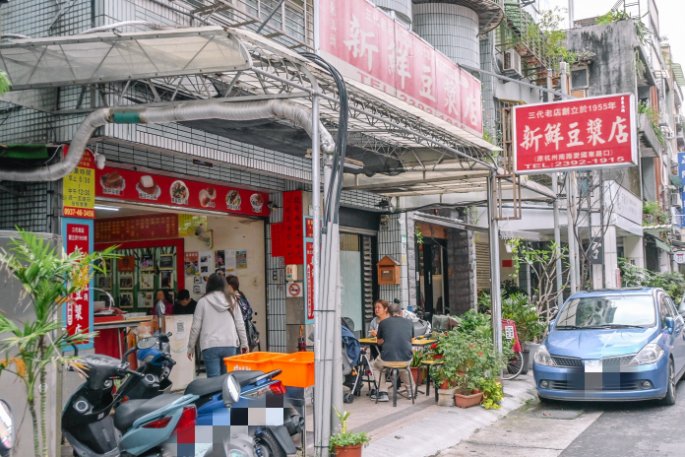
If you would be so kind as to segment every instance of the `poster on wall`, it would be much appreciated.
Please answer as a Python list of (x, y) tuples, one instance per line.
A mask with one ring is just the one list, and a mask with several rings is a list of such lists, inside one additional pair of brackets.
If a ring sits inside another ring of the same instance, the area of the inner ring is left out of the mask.
[(203, 251), (199, 253), (199, 262), (200, 276), (202, 277), (203, 283), (206, 283), (209, 275), (214, 272), (213, 267), (214, 262), (213, 255), (212, 251)]
[(184, 252), (184, 270), (186, 276), (194, 276), (199, 275), (199, 263), (198, 265), (199, 258), (199, 254), (196, 250), (192, 252)]
[(214, 267), (215, 271), (222, 270), (226, 271), (225, 270), (226, 266), (225, 265), (225, 251), (223, 250), (217, 250), (215, 251), (214, 260)]
[(230, 272), (235, 270), (236, 268), (236, 250), (232, 249), (225, 250), (226, 254), (226, 272)]
[(150, 273), (141, 273), (140, 277), (140, 281), (139, 285), (140, 289), (152, 289), (155, 287), (154, 284), (154, 274)]
[(245, 250), (237, 250), (236, 253), (236, 265), (237, 269), (247, 269), (247, 251)]

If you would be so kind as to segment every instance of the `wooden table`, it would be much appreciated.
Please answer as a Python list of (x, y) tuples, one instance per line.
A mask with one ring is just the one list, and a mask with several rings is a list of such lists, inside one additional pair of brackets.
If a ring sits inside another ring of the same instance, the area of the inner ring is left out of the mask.
[[(423, 338), (412, 338), (412, 346), (419, 347), (417, 348), (421, 348), (434, 343), (438, 340), (433, 339)], [(366, 338), (360, 338), (359, 340), (360, 344), (371, 345), (377, 345), (377, 337), (368, 337)]]

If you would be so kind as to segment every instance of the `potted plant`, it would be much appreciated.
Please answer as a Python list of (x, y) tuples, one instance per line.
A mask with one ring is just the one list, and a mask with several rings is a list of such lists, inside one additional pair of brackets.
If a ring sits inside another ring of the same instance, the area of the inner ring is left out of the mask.
[(486, 409), (499, 409), (504, 396), (503, 387), (501, 382), (495, 378), (485, 378), (479, 381), (479, 388), (482, 392), (483, 398), (481, 404), (482, 407)]
[[(26, 390), (28, 410), (33, 428), (34, 447), (33, 456), (48, 457), (47, 406), (49, 401), (54, 401), (47, 383), (49, 371), (57, 365), (69, 365), (79, 370), (80, 366), (74, 358), (61, 353), (66, 346), (87, 342), (93, 335), (78, 331), (70, 335), (63, 330), (64, 324), (59, 317), (63, 307), (72, 300), (74, 295), (88, 289), (94, 270), (105, 264), (100, 260), (117, 257), (112, 252), (114, 247), (98, 253), (85, 254), (77, 250), (73, 254), (65, 255), (48, 241), (32, 233), (18, 230), (19, 237), (10, 241), (9, 252), (0, 249), (0, 267), (4, 268), (22, 285), (25, 296), (34, 315), (33, 320), (19, 321), (0, 312), (0, 360), (0, 372), (12, 373), (21, 381)], [(22, 303), (14, 306), (26, 306)]]
[(347, 431), (347, 421), (349, 418), (349, 412), (345, 411), (341, 412), (336, 410), (336, 414), (340, 423), (341, 428), (339, 432), (331, 436), (329, 440), (329, 451), (332, 456), (341, 457), (361, 457), (362, 453), (362, 447), (369, 442), (368, 434), (364, 432), (353, 433)]
[(413, 379), (415, 385), (421, 385), (424, 381), (424, 368), (426, 368), (422, 366), (422, 363), (425, 358), (426, 354), (422, 351), (418, 350), (419, 351), (414, 351), (410, 365), (410, 369)]

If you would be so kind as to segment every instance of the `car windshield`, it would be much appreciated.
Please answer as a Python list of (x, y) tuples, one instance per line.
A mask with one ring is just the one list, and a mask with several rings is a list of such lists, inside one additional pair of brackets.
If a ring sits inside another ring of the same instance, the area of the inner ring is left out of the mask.
[(584, 297), (571, 300), (560, 312), (557, 321), (557, 328), (633, 327), (646, 327), (653, 326), (655, 322), (655, 312), (654, 301), (651, 295), (632, 295), (625, 295)]

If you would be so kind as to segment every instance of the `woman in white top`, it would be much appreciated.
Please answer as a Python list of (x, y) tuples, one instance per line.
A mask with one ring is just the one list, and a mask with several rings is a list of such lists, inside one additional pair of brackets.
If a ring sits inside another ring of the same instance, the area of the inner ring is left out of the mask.
[(389, 303), (384, 300), (378, 299), (374, 304), (374, 310), (375, 316), (372, 320), (369, 325), (369, 335), (372, 337), (376, 337), (378, 326), (381, 321), (390, 316), (389, 309)]
[(234, 296), (226, 294), (227, 284), (223, 276), (215, 273), (209, 276), (205, 295), (198, 301), (192, 323), (188, 346), (188, 358), (192, 360), (198, 340), (201, 348), (208, 378), (225, 374), (226, 370), (223, 359), (238, 353), (239, 349), (243, 352), (248, 351), (248, 343), (244, 323), (240, 309)]

